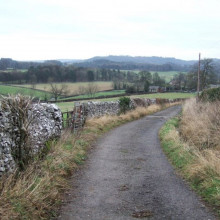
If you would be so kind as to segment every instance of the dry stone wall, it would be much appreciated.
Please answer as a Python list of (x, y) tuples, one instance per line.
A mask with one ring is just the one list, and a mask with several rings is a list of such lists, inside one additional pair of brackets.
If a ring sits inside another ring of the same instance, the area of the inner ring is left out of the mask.
[[(62, 119), (61, 112), (56, 105), (52, 104), (34, 104), (29, 112), (33, 117), (33, 119), (30, 124), (28, 128), (28, 133), (29, 137), (28, 138), (30, 145), (31, 153), (35, 154), (41, 150), (45, 145), (46, 141), (53, 138), (61, 136), (62, 124)], [(0, 177), (7, 172), (11, 172), (16, 169), (17, 166), (13, 157), (13, 151), (17, 146), (20, 137), (19, 136), (18, 127), (13, 127), (13, 123), (11, 123), (13, 116), (10, 112), (4, 112), (0, 107)]]
[[(82, 103), (83, 107), (83, 110), (84, 108), (86, 112), (83, 114), (85, 115), (89, 118), (95, 117), (99, 117), (105, 115), (116, 115), (120, 112), (119, 101), (112, 101), (108, 102), (94, 102)], [(130, 105), (131, 109), (133, 109), (139, 106), (147, 107), (148, 106), (154, 104), (162, 104), (175, 102), (184, 100), (182, 99), (158, 99), (138, 98), (133, 98), (135, 99), (131, 99), (131, 103)]]
[[(83, 103), (84, 107), (85, 111), (86, 109), (86, 113), (85, 115), (89, 118), (95, 117), (99, 117), (105, 115), (116, 115), (120, 112), (119, 101), (110, 101), (108, 102), (93, 102)], [(156, 99), (145, 99), (137, 98), (135, 99), (131, 99), (131, 103), (130, 106), (132, 110), (138, 106), (143, 106), (145, 107), (156, 103)]]
[(88, 118), (95, 117), (99, 117), (105, 115), (115, 115), (119, 113), (119, 101), (112, 101), (110, 102), (92, 102), (84, 103), (84, 108), (86, 111), (86, 115)]
[[(41, 149), (45, 147), (45, 143), (49, 140), (60, 136), (62, 129), (62, 116), (61, 112), (58, 107), (54, 104), (33, 104), (31, 110), (29, 110), (29, 114), (34, 116), (32, 121), (28, 127), (29, 142), (31, 147), (31, 153), (35, 154), (41, 151)], [(13, 151), (18, 145), (19, 139), (19, 135), (18, 128), (13, 125), (12, 120), (14, 116), (11, 112), (6, 112), (2, 110), (0, 105), (0, 178), (4, 173), (13, 172), (17, 167), (17, 166), (13, 156)], [(119, 113), (120, 109), (119, 105), (119, 101), (112, 101), (110, 102), (93, 102), (83, 103), (83, 115), (89, 118), (94, 117), (99, 117), (105, 115), (115, 115)], [(131, 100), (130, 108), (135, 108), (139, 106), (148, 106), (155, 103), (160, 104), (170, 102), (181, 101), (179, 100), (165, 100), (136, 98)]]

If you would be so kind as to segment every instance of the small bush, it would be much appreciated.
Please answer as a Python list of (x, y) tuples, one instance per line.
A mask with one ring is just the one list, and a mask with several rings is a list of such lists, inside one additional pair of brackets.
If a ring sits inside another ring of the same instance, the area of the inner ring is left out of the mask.
[(129, 97), (121, 97), (119, 100), (120, 113), (121, 113), (125, 114), (129, 109), (130, 111), (130, 103), (131, 101)]
[(220, 88), (214, 88), (212, 89), (208, 89), (203, 91), (200, 96), (200, 100), (206, 102), (211, 102), (220, 101)]
[(126, 89), (126, 93), (130, 93), (129, 94), (137, 92), (136, 91), (135, 86), (133, 85), (128, 85)]

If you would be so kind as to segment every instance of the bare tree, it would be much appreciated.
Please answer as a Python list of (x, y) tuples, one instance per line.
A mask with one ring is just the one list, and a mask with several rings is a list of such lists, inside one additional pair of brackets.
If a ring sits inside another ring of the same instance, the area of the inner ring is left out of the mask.
[(97, 84), (93, 83), (89, 83), (86, 88), (86, 94), (88, 94), (88, 96), (92, 98), (93, 96), (94, 98), (95, 93), (99, 92), (98, 91), (98, 87)]
[(59, 85), (57, 84), (50, 83), (50, 91), (53, 95), (55, 99), (56, 102), (57, 100), (60, 96), (67, 95), (68, 93), (68, 86), (64, 84)]
[(86, 88), (83, 86), (79, 86), (78, 91), (78, 95), (84, 95), (86, 92)]

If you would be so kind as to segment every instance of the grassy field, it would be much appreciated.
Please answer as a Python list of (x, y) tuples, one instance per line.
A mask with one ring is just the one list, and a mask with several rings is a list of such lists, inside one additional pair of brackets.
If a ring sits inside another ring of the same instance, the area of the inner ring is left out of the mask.
[[(154, 94), (135, 95), (130, 97), (133, 98), (164, 98), (169, 99), (184, 98), (188, 98), (195, 97), (195, 94), (191, 93), (156, 93)], [(61, 110), (62, 111), (71, 111), (74, 106), (74, 102), (62, 102), (60, 103), (56, 103)], [(91, 100), (93, 101), (115, 101), (119, 99), (120, 98), (116, 97), (114, 98), (96, 99)], [(89, 99), (86, 101), (82, 101), (85, 102), (89, 101)]]
[(5, 70), (1, 70), (1, 72), (26, 72), (29, 70), (27, 69), (9, 69)]
[[(152, 74), (156, 72), (158, 73), (160, 77), (165, 79), (166, 82), (169, 82), (173, 79), (174, 75), (178, 74), (180, 71), (150, 71), (151, 73)], [(132, 70), (131, 72), (139, 73), (141, 71), (139, 70)], [(122, 70), (123, 72), (127, 72), (127, 70)], [(187, 72), (183, 72), (181, 73), (185, 73)]]
[(9, 94), (14, 95), (19, 93), (21, 94), (30, 96), (39, 98), (43, 100), (45, 99), (45, 97), (46, 95), (48, 99), (50, 96), (50, 94), (48, 92), (40, 91), (35, 90), (27, 88), (20, 88), (16, 86), (0, 85), (0, 94), (3, 95), (7, 95)]
[[(76, 95), (78, 92), (80, 87), (84, 86), (85, 88), (88, 84), (88, 82), (80, 82), (76, 83), (53, 83), (58, 85), (63, 84), (65, 84), (68, 90), (68, 95)], [(94, 82), (94, 84), (98, 86), (98, 91), (110, 90), (113, 89), (111, 80), (107, 82)], [(36, 89), (46, 91), (50, 91), (51, 88), (49, 83), (45, 84), (36, 84)], [(24, 85), (18, 85), (16, 86), (20, 86), (28, 88), (31, 88), (32, 86), (31, 84), (28, 84)]]
[(69, 111), (73, 110), (74, 104), (74, 102), (62, 102), (60, 103), (56, 103), (56, 105), (60, 108), (62, 112)]
[(156, 93), (152, 94), (148, 94), (140, 95), (130, 96), (133, 98), (159, 98), (169, 99), (184, 98), (188, 98), (195, 97), (195, 94), (193, 93)]
[[(166, 82), (169, 82), (173, 79), (174, 75), (178, 74), (180, 71), (159, 71), (156, 73), (158, 73), (160, 77), (165, 79)], [(156, 71), (150, 71), (152, 74), (156, 72)], [(185, 73), (187, 72), (183, 72), (181, 73)]]
[[(96, 98), (104, 96), (109, 96), (118, 95), (125, 94), (125, 90), (114, 90), (112, 91), (108, 91), (98, 92), (93, 95), (94, 98)], [(63, 98), (62, 100), (77, 99), (83, 99), (87, 98), (88, 99), (92, 96), (86, 95), (78, 95), (80, 96), (76, 96), (68, 98)]]

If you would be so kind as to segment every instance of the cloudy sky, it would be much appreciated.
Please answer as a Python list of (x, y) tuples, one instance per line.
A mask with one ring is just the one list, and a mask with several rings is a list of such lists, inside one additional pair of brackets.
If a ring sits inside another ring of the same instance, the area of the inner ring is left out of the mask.
[(210, 58), (220, 58), (220, 0), (123, 0), (11, 0), (0, 0), (0, 57), (9, 57), (18, 60), (70, 59), (80, 59), (89, 58), (94, 56), (117, 55), (146, 56), (153, 56), (174, 57), (189, 60), (198, 58), (198, 53), (201, 52), (203, 57)]

